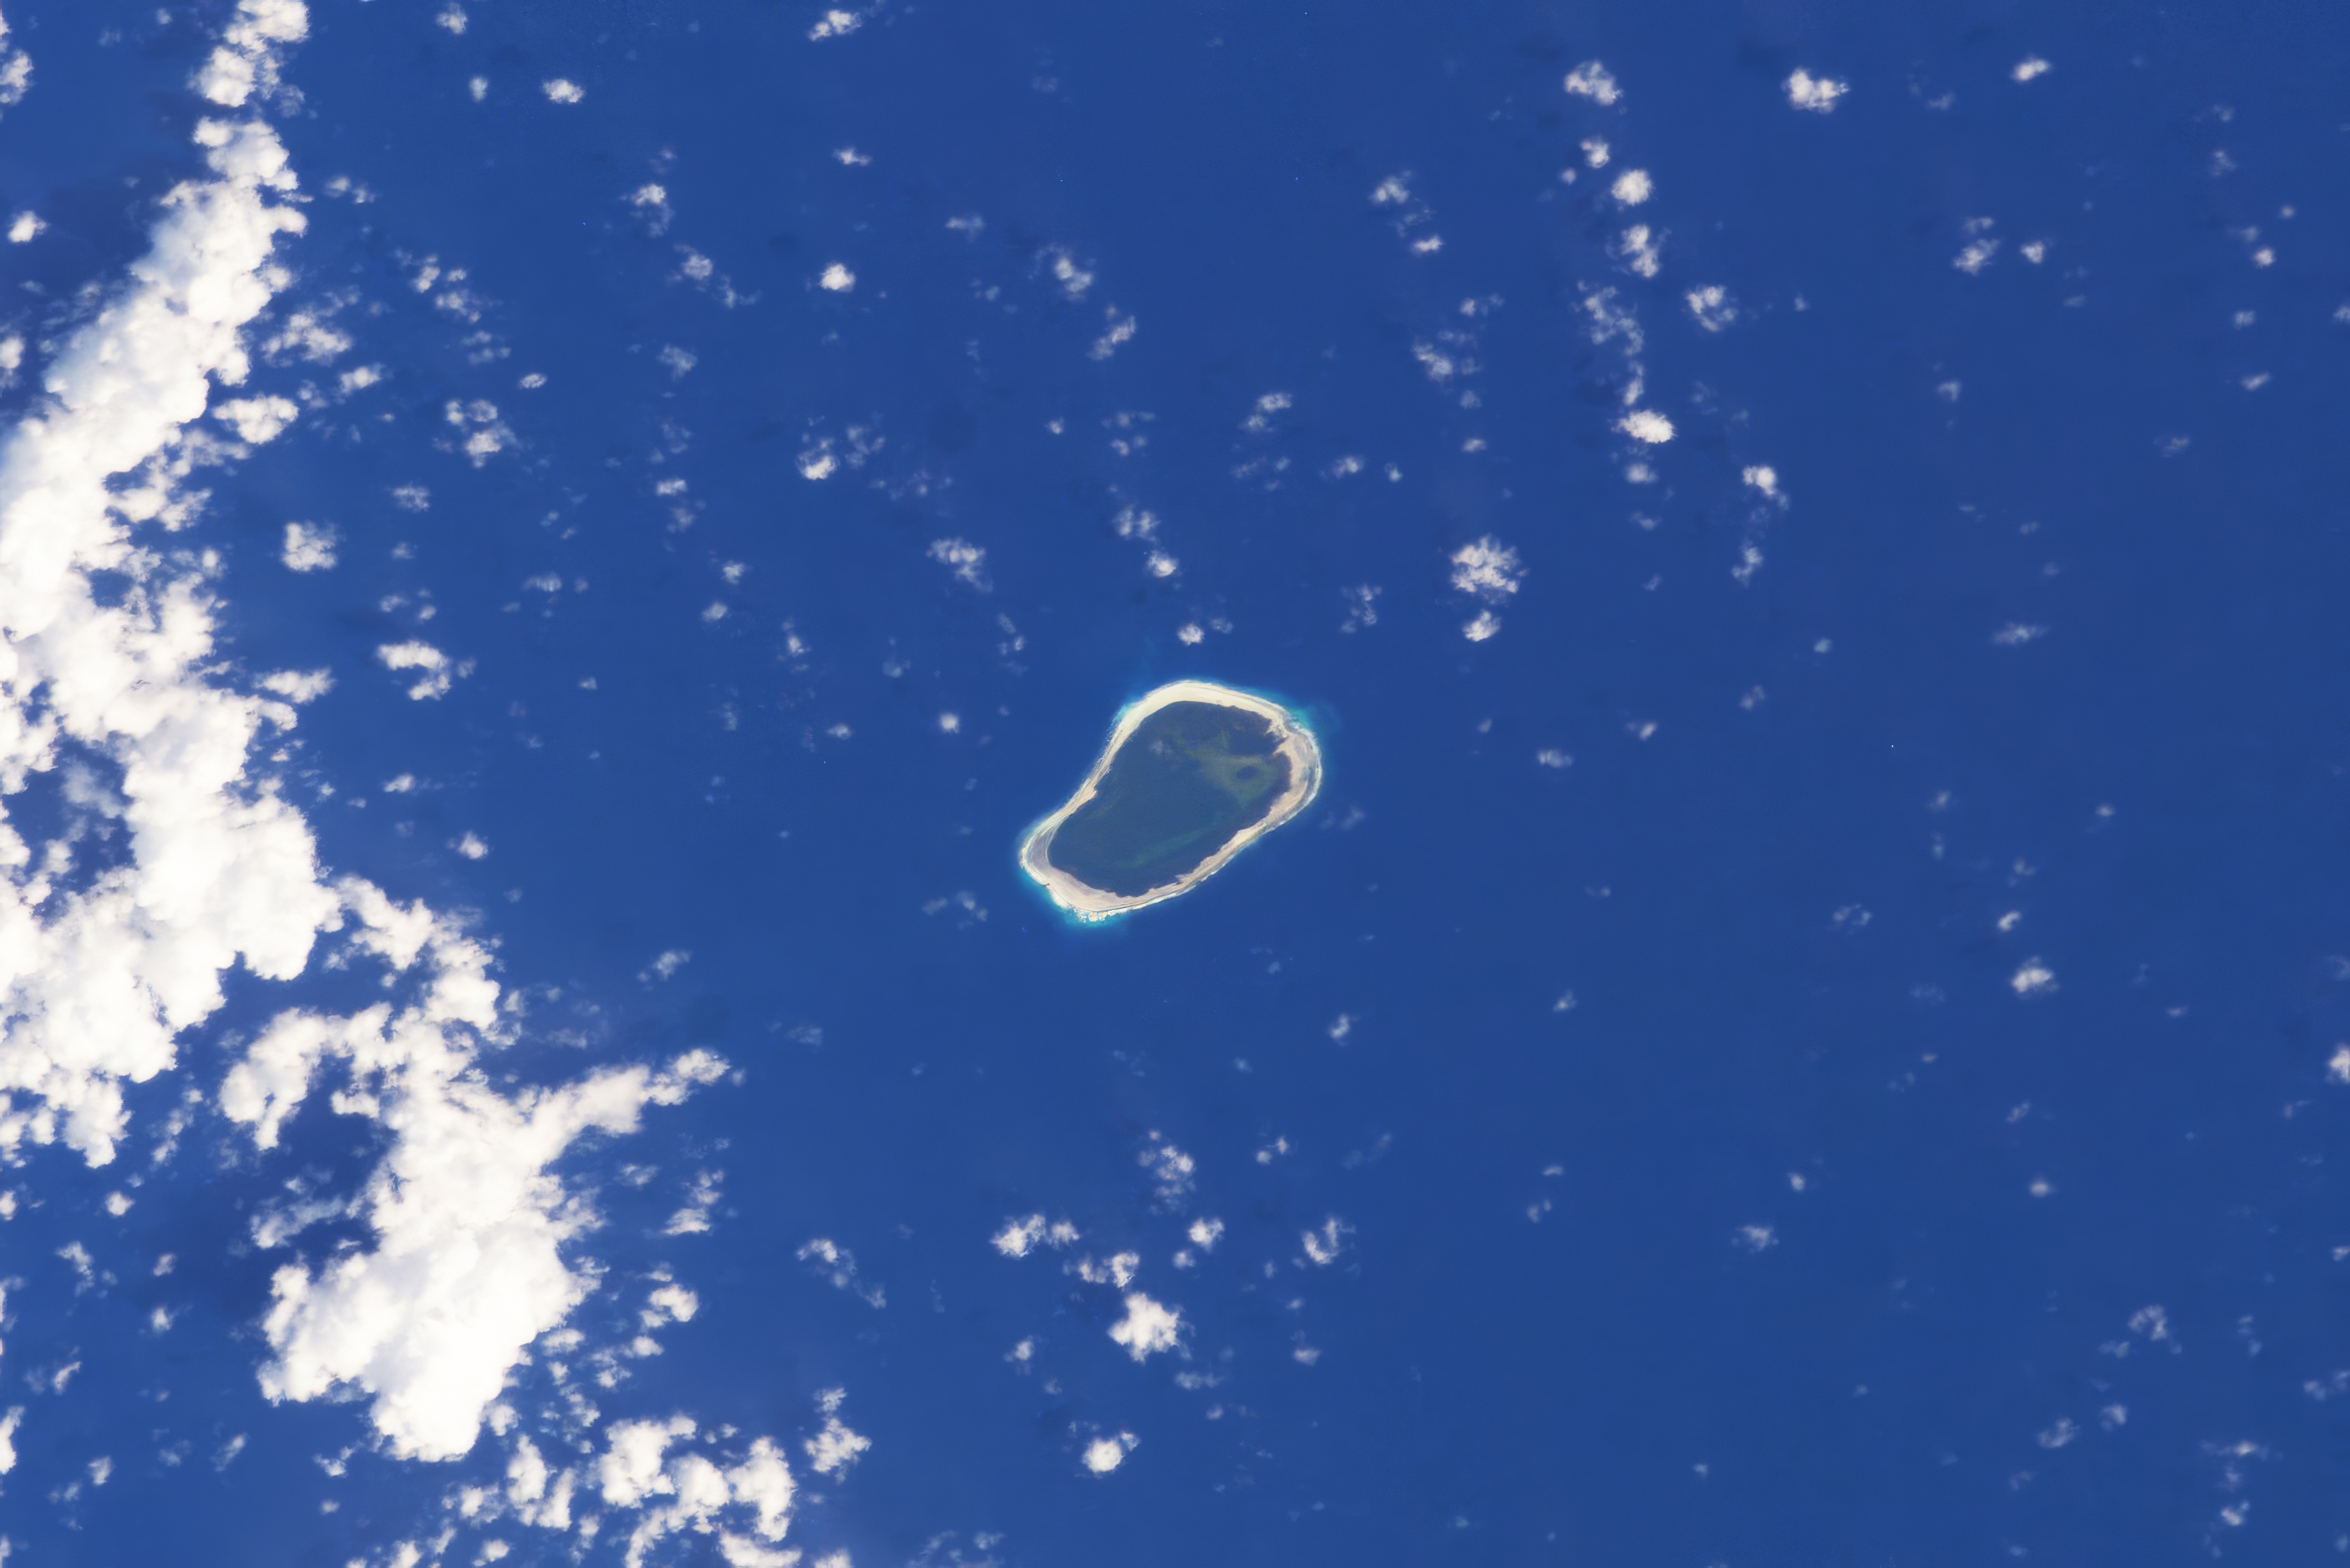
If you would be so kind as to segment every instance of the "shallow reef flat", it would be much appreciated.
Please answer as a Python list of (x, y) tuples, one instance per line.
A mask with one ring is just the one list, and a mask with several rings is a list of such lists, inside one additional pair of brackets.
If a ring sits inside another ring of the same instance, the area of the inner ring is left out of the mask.
[(1212, 876), (1254, 840), (1288, 821), (1315, 797), (1323, 770), (1318, 747), (1305, 725), (1278, 703), (1209, 681), (1182, 680), (1157, 688), (1121, 711), (1098, 762), (1070, 799), (1030, 830), (1020, 846), (1021, 867), (1060, 907), (1085, 921), (1102, 920), (1179, 896)]

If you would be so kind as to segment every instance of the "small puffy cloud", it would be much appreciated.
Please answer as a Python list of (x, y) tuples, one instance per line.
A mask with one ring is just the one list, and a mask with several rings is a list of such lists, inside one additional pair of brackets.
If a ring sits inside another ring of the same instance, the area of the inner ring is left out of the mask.
[(698, 365), (698, 357), (690, 351), (673, 345), (663, 346), (657, 357), (658, 362), (670, 370), (673, 379), (681, 379)]
[(1565, 78), (1564, 88), (1570, 95), (1586, 97), (1603, 106), (1612, 106), (1618, 102), (1622, 95), (1617, 81), (1602, 62), (1595, 59), (1585, 62), (1571, 70)]
[(950, 568), (956, 579), (982, 593), (989, 592), (992, 586), (985, 569), (985, 549), (960, 537), (949, 537), (932, 541), (927, 552), (931, 558)]
[(1473, 642), (1482, 642), (1496, 636), (1501, 628), (1501, 620), (1491, 610), (1483, 610), (1462, 627), (1462, 636)]
[(443, 651), (420, 639), (378, 647), (377, 658), (389, 670), (418, 670), (419, 676), (407, 693), (413, 700), (436, 700), (448, 694), (454, 680), (471, 672), (471, 662), (453, 663)]
[(1124, 1296), (1126, 1315), (1109, 1329), (1109, 1337), (1126, 1348), (1135, 1362), (1144, 1361), (1150, 1354), (1175, 1350), (1188, 1326), (1181, 1321), (1180, 1309), (1159, 1303), (1139, 1291)]
[(873, 1446), (869, 1438), (847, 1428), (836, 1414), (839, 1402), (839, 1390), (828, 1391), (824, 1400), (825, 1426), (818, 1434), (803, 1444), (816, 1474), (830, 1476), (845, 1473), (852, 1464)]
[(1846, 81), (1822, 77), (1816, 78), (1799, 67), (1783, 84), (1789, 102), (1794, 109), (1825, 114), (1832, 111), (1837, 100), (1848, 93), (1850, 85)]
[(1315, 1266), (1327, 1267), (1346, 1250), (1346, 1238), (1353, 1233), (1353, 1228), (1333, 1215), (1318, 1230), (1301, 1232), (1301, 1241), (1307, 1257)]
[(1519, 590), (1524, 573), (1516, 551), (1490, 535), (1457, 549), (1451, 557), (1452, 588), (1492, 603), (1499, 603)]
[(1114, 306), (1107, 307), (1106, 330), (1094, 341), (1088, 351), (1088, 358), (1097, 360), (1104, 360), (1111, 357), (1118, 348), (1134, 337), (1138, 329), (1136, 318), (1130, 315), (1120, 317)]
[(11, 244), (27, 244), (46, 230), (48, 224), (32, 211), (25, 211), (16, 214), (8, 226), (7, 237)]
[(337, 563), (338, 533), (331, 526), (290, 521), (286, 526), (281, 549), (281, 561), (288, 569), (300, 573), (331, 569)]
[(1685, 296), (1685, 303), (1691, 316), (1703, 329), (1711, 333), (1718, 333), (1736, 320), (1738, 313), (1735, 304), (1725, 289), (1719, 286), (1703, 286), (1689, 292)]
[(289, 400), (273, 395), (228, 401), (213, 406), (213, 415), (234, 429), (241, 441), (262, 445), (274, 439), (298, 418), (298, 407)]
[(1106, 1475), (1117, 1469), (1139, 1441), (1131, 1432), (1121, 1432), (1116, 1435), (1098, 1438), (1089, 1442), (1082, 1456), (1082, 1461), (1088, 1471), (1096, 1475)]
[(326, 694), (334, 684), (331, 671), (324, 668), (307, 671), (287, 670), (272, 672), (263, 677), (260, 683), (264, 689), (296, 704), (306, 703)]
[(1643, 410), (1631, 411), (1618, 421), (1616, 428), (1622, 433), (1644, 443), (1660, 444), (1673, 439), (1675, 429), (1669, 418), (1656, 411)]
[(1187, 1231), (1187, 1238), (1204, 1252), (1211, 1252), (1226, 1229), (1222, 1220), (1204, 1217), (1194, 1219)]
[(1664, 236), (1661, 231), (1653, 231), (1647, 224), (1632, 224), (1623, 231), (1614, 249), (1615, 255), (1627, 269), (1643, 277), (1651, 278), (1657, 276), (1660, 269), (1660, 250)]
[(1767, 465), (1749, 465), (1742, 470), (1742, 483), (1768, 498), (1784, 504), (1785, 498), (1779, 485), (1779, 479), (1774, 468)]
[(2038, 57), (2028, 57), (2012, 68), (2011, 78), (2019, 83), (2031, 81), (2046, 73), (2052, 68), (2050, 62)]
[(1057, 1249), (1073, 1244), (1080, 1237), (1077, 1228), (1066, 1219), (1048, 1223), (1040, 1212), (1024, 1217), (1007, 1220), (1003, 1227), (991, 1238), (991, 1244), (1002, 1254), (1009, 1258), (1025, 1257), (1040, 1241)]
[(863, 15), (839, 9), (830, 9), (824, 14), (806, 35), (812, 42), (845, 36), (859, 29), (865, 21)]
[(798, 1260), (808, 1265), (813, 1272), (837, 1288), (858, 1295), (877, 1310), (886, 1306), (886, 1296), (881, 1287), (867, 1285), (860, 1281), (854, 1255), (848, 1249), (825, 1238), (816, 1238), (803, 1245), (795, 1253)]
[(1653, 195), (1653, 181), (1646, 170), (1628, 170), (1618, 176), (1611, 187), (1610, 193), (1616, 201), (1627, 206), (1641, 204)]
[(577, 104), (584, 99), (584, 89), (577, 84), (567, 78), (557, 78), (542, 81), (541, 90), (550, 102), (562, 105)]
[(856, 275), (843, 264), (836, 262), (826, 266), (818, 280), (819, 286), (830, 292), (845, 293), (853, 289), (856, 284)]
[(2019, 997), (2030, 998), (2052, 993), (2058, 989), (2055, 975), (2035, 956), (2025, 961), (2009, 980), (2010, 986)]
[(2327, 1064), (2326, 1075), (2327, 1082), (2340, 1085), (2350, 1086), (2350, 1044), (2339, 1044)]

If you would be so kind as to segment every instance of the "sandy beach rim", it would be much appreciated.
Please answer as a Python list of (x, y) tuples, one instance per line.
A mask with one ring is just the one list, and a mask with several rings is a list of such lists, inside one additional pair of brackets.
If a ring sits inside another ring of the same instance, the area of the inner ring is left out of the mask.
[[(1104, 921), (1178, 897), (1212, 876), (1252, 843), (1296, 816), (1317, 794), (1323, 772), (1319, 746), (1305, 722), (1283, 704), (1250, 692), (1209, 681), (1186, 679), (1155, 688), (1120, 710), (1100, 755), (1082, 784), (1059, 808), (1029, 829), (1021, 842), (1018, 857), (1023, 870), (1062, 910), (1087, 923)], [(1114, 894), (1077, 880), (1050, 864), (1047, 851), (1058, 828), (1094, 797), (1118, 751), (1147, 719), (1166, 707), (1180, 702), (1199, 702), (1251, 712), (1267, 720), (1277, 740), (1276, 753), (1290, 764), (1290, 783), (1262, 818), (1238, 833), (1199, 865), (1170, 881), (1132, 895)]]

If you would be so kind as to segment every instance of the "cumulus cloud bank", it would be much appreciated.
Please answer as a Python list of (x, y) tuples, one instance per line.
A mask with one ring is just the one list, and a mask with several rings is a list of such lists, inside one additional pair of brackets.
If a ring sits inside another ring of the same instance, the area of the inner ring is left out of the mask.
[[(140, 534), (195, 523), (204, 494), (182, 482), (202, 462), (247, 452), (193, 428), (210, 411), (244, 444), (274, 440), (300, 410), (267, 395), (213, 401), (250, 370), (243, 336), (286, 279), (275, 248), (305, 227), (283, 144), (259, 117), (202, 118), (193, 133), (210, 171), (161, 197), (147, 251), (53, 355), (42, 396), (0, 441), (0, 1159), (62, 1141), (95, 1167), (111, 1162), (129, 1129), (122, 1088), (175, 1067), (177, 1036), (217, 1012), (229, 967), (283, 981), (304, 973), (322, 934), (346, 934), (334, 962), (380, 966), (389, 999), (346, 1017), (288, 1010), (264, 1027), (220, 1087), (220, 1107), (266, 1150), (323, 1077), (338, 1076), (334, 1110), (380, 1124), (388, 1149), (359, 1193), (265, 1218), (255, 1240), (283, 1246), (328, 1213), (361, 1215), (370, 1237), (322, 1261), (280, 1267), (263, 1328), (273, 1355), (260, 1379), (274, 1399), (363, 1396), (378, 1432), (396, 1454), (438, 1459), (467, 1451), (525, 1346), (557, 1325), (589, 1288), (592, 1268), (567, 1250), (596, 1216), (549, 1168), (582, 1136), (632, 1130), (644, 1106), (674, 1104), (725, 1069), (708, 1053), (594, 1071), (569, 1084), (499, 1091), (477, 1069), (481, 1052), (504, 1040), (488, 947), (420, 901), (403, 905), (358, 877), (328, 882), (307, 822), (267, 769), (276, 731), (332, 682), (327, 671), (276, 671), (254, 692), (231, 684), (215, 642), (216, 553), (153, 550)], [(282, 51), (307, 31), (299, 0), (243, 0), (193, 80), (211, 105), (233, 112), (277, 94)], [(723, 1477), (725, 1507), (750, 1509), (745, 1542), (780, 1537), (790, 1482), (779, 1455), (754, 1448)], [(669, 1465), (660, 1519), (700, 1531), (720, 1518), (700, 1470)], [(75, 847), (89, 814), (115, 818), (129, 849), (120, 864), (78, 876)], [(413, 643), (383, 649), (383, 661), (445, 691), (452, 666), (437, 649)], [(64, 797), (66, 825), (30, 843), (17, 797), (47, 786)], [(283, 560), (296, 570), (322, 568), (319, 537), (288, 529)], [(534, 1510), (556, 1516), (541, 1460)]]

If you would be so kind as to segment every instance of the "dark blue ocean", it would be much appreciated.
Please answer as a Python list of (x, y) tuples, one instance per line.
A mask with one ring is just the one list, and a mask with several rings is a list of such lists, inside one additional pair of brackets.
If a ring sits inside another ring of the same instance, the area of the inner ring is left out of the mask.
[[(886, 1565), (2317, 1563), (2350, 1545), (2350, 22), (2318, 5), (1097, 5), (317, 0), (270, 108), (307, 204), (255, 345), (305, 314), (343, 350), (256, 349), (246, 386), (303, 407), (291, 429), (197, 478), (210, 502), (155, 550), (215, 551), (222, 670), (332, 670), (283, 771), (328, 867), (471, 916), (520, 1022), (481, 1070), (504, 1093), (704, 1048), (733, 1075), (566, 1151), (552, 1173), (598, 1217), (565, 1251), (597, 1282), (567, 1320), (591, 1345), (628, 1339), (649, 1278), (683, 1282), (701, 1308), (592, 1396), (602, 1415), (775, 1435), (801, 1487), (787, 1548)], [(266, 1153), (215, 1108), (224, 1073), (280, 1008), (362, 1006), (375, 981), (319, 967), (290, 982), (236, 971), (170, 1070), (128, 1090), (134, 1147), (111, 1168), (28, 1142), (9, 1170), (0, 1407), (26, 1407), (0, 1503), (11, 1564), (437, 1563), (625, 1561), (620, 1513), (592, 1542), (467, 1509), (509, 1473), (497, 1436), (456, 1459), (402, 1459), (370, 1428), (365, 1395), (272, 1403), (258, 1382), (275, 1271), (371, 1245), (349, 1215), (266, 1248), (252, 1220), (286, 1193), (355, 1192), (386, 1136), (313, 1098)], [(47, 225), (0, 260), (26, 361), (0, 412), (38, 407), (41, 355), (127, 275), (169, 184), (199, 174), (189, 79), (227, 6), (14, 0), (32, 88), (0, 118), (0, 202)], [(1086, 775), (1121, 704), (1188, 676), (1270, 694), (1313, 725), (1327, 770), (1314, 806), (1188, 896), (1100, 927), (1074, 925), (1021, 877), (1014, 846)], [(1111, 1336), (1132, 1291), (1180, 1314), (1177, 1345), (1141, 1360)], [(824, 1475), (802, 1453), (826, 1389), (870, 1450)], [(415, 639), (446, 653), (446, 695), (416, 701), (378, 649)], [(719, 1563), (719, 1538), (691, 1527), (644, 1548), (645, 1563)], [(1014, 1257), (991, 1239), (1031, 1214), (1078, 1233)], [(332, 569), (286, 569), (294, 520), (332, 536)], [(552, 1409), (542, 1346), (507, 1397)]]

